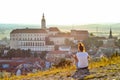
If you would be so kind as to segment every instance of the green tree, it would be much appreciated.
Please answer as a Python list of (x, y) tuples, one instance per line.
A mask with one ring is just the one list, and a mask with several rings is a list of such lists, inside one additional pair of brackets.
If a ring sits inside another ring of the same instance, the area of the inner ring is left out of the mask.
[(27, 50), (26, 51), (26, 57), (30, 57), (31, 53), (31, 50), (29, 49)]
[(4, 49), (1, 49), (0, 52), (0, 57), (1, 59), (4, 52)]
[(36, 52), (32, 55), (34, 55), (34, 58), (38, 57), (38, 54)]
[(103, 45), (103, 41), (98, 41), (96, 45), (97, 49), (98, 48)]
[(120, 50), (120, 39), (118, 39), (115, 43), (115, 45), (119, 47)]
[(90, 36), (93, 37), (95, 35), (92, 33), (90, 33)]
[(97, 47), (98, 48), (103, 45), (103, 41), (99, 41), (99, 40), (93, 37), (90, 37), (83, 41), (84, 44), (86, 49), (89, 50), (90, 48)]
[(45, 39), (47, 45), (54, 45), (54, 42), (53, 41), (49, 41), (51, 40), (47, 37)]
[(68, 39), (65, 39), (65, 45), (73, 47), (77, 46), (75, 45), (77, 44), (72, 43), (74, 42)]
[(21, 49), (17, 49), (16, 52), (16, 57), (22, 57), (22, 50)]
[(45, 59), (47, 52), (48, 51), (42, 51), (40, 54), (40, 58), (43, 59)]
[(15, 57), (15, 51), (17, 50), (13, 49), (10, 49), (7, 53), (7, 54), (6, 58), (10, 58), (11, 59), (13, 57)]

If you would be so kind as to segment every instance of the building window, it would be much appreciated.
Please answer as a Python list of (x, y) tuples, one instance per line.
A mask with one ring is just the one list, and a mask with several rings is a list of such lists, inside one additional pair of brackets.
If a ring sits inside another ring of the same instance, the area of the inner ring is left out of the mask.
[(36, 39), (39, 40), (39, 38)]
[(35, 45), (38, 46), (36, 41)]
[(23, 46), (25, 46), (25, 42), (24, 41)]
[(28, 46), (28, 43), (26, 41), (26, 46)]
[(33, 41), (33, 45), (34, 47), (34, 43)]
[(30, 46), (32, 46), (32, 42), (30, 42)]

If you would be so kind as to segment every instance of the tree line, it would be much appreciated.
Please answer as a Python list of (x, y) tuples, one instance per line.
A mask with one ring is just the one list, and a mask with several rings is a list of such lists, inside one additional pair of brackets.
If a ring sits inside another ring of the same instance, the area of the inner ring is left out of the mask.
[(13, 58), (19, 58), (17, 57), (22, 58), (29, 58), (29, 57), (33, 58), (40, 57), (41, 59), (45, 59), (46, 54), (47, 52), (46, 51), (42, 51), (39, 55), (37, 52), (33, 52), (29, 49), (27, 50), (15, 49), (11, 49), (7, 51), (9, 52), (5, 53), (3, 48), (1, 51), (0, 49), (0, 58), (10, 59)]

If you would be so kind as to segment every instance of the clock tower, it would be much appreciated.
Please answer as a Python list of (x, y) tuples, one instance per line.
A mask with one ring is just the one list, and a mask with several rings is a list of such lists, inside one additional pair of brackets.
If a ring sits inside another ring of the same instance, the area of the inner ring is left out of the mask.
[(46, 29), (46, 23), (44, 15), (44, 12), (42, 18), (41, 23), (41, 27), (42, 29)]

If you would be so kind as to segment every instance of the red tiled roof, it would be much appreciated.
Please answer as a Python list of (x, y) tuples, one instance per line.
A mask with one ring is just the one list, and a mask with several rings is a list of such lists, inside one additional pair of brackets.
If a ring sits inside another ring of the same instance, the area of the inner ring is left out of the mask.
[(59, 29), (56, 27), (51, 27), (50, 26), (49, 31), (58, 31), (59, 33)]
[(31, 29), (28, 28), (24, 29), (16, 29), (11, 32), (12, 33), (47, 33), (47, 31), (43, 29)]
[(84, 30), (78, 30), (77, 33), (80, 34), (85, 34), (89, 32), (85, 30)]
[(86, 30), (71, 30), (71, 33), (73, 31), (78, 34), (86, 34), (87, 33), (88, 35), (88, 31)]
[(52, 51), (47, 54), (64, 54), (68, 52), (66, 51)]
[(95, 37), (93, 38), (100, 39), (107, 39), (104, 37)]

